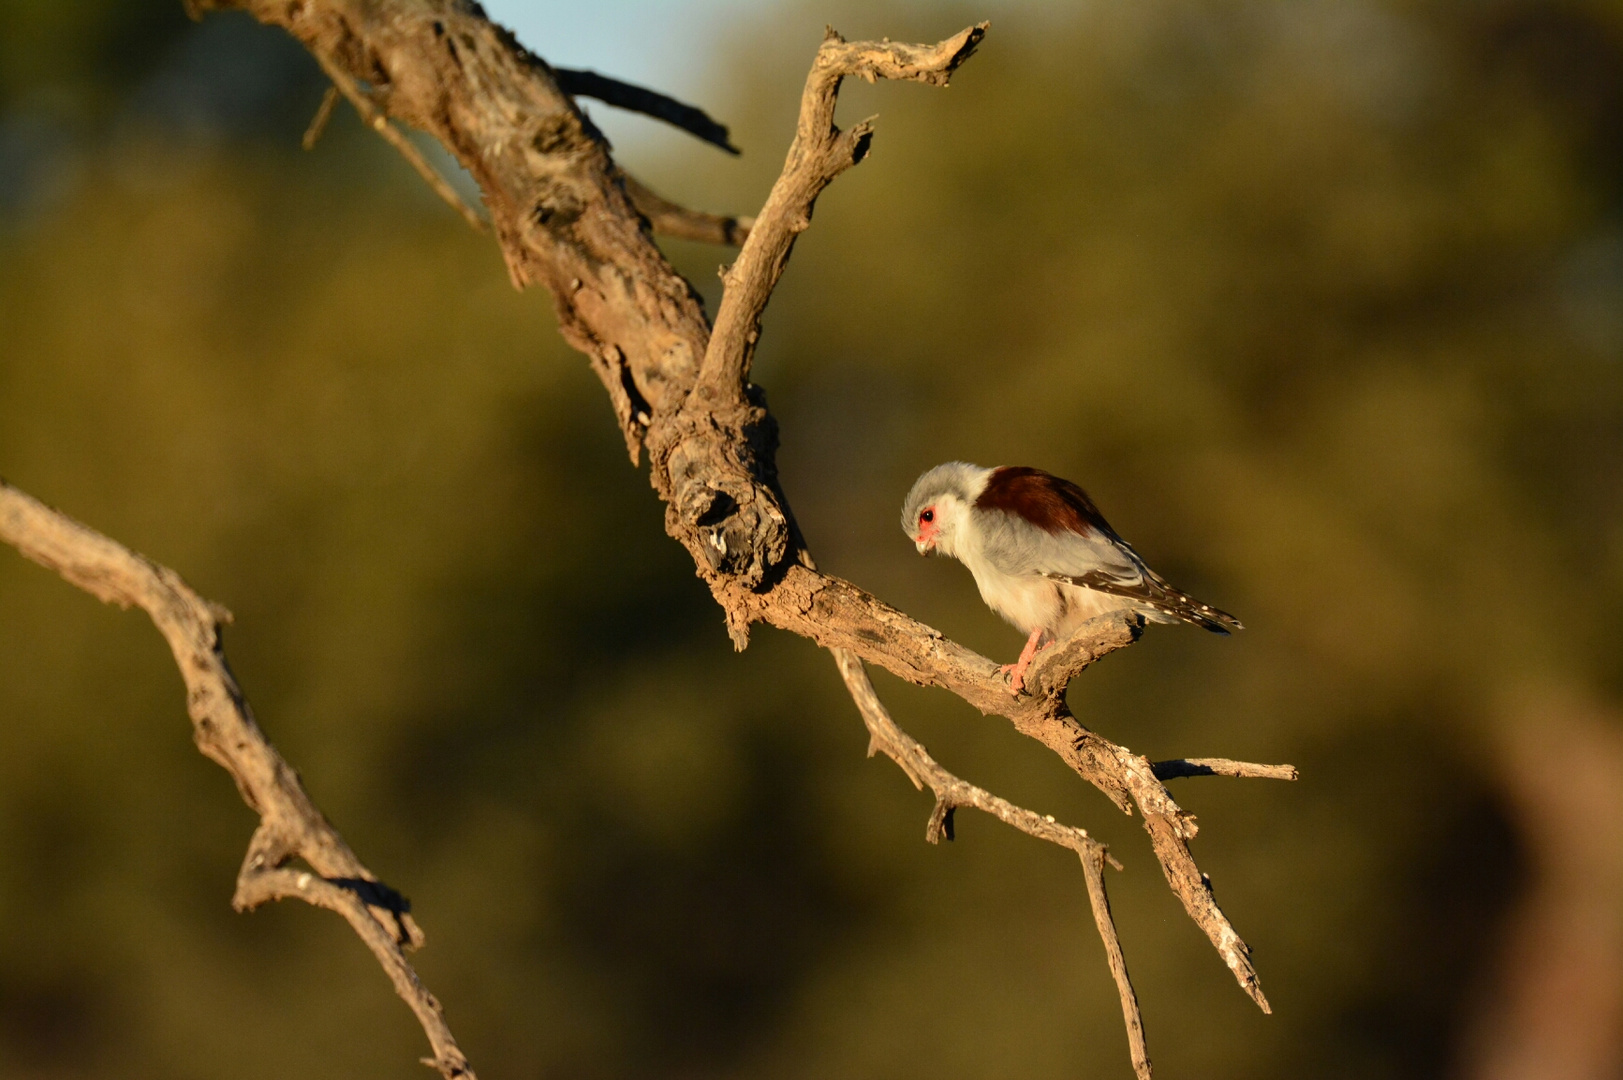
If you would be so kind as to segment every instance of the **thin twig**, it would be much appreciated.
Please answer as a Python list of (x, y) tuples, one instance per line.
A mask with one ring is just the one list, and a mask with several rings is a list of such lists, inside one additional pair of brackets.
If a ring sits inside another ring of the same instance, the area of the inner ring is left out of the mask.
[[(0, 480), (0, 538), (24, 555), (105, 602), (143, 608), (169, 644), (187, 688), (187, 702), (198, 748), (230, 772), (245, 802), (261, 816), (239, 876), (234, 906), (245, 911), (269, 900), (295, 896), (343, 915), (384, 968), (397, 992), (417, 1016), (434, 1052), (432, 1063), (447, 1080), (474, 1080), (474, 1075), (447, 1024), (437, 1001), (421, 983), (403, 951), (423, 941), (405, 900), (374, 877), (312, 803), (296, 773), (263, 735), (227, 663), (220, 637), (222, 623), (230, 621), (229, 612), (197, 595), (175, 572), (146, 559)], [(314, 873), (287, 867), (294, 858), (304, 861)]]
[(686, 104), (657, 91), (631, 84), (588, 70), (552, 68), (560, 89), (571, 95), (591, 97), (610, 105), (656, 118), (691, 134), (703, 141), (735, 155), (741, 151), (730, 143), (728, 128), (713, 119), (701, 109)]
[(340, 92), (335, 84), (330, 84), (325, 91), (320, 104), (301, 140), (302, 148), (307, 152), (313, 150), (328, 125), (340, 96)]
[(1082, 852), (1080, 856), (1086, 877), (1091, 905), (1097, 928), (1106, 950), (1108, 964), (1117, 987), (1129, 1040), (1132, 1063), (1139, 1080), (1151, 1080), (1152, 1072), (1139, 1005), (1127, 971), (1125, 960), (1111, 912), (1103, 875), (1103, 860), (1098, 853)]
[(1287, 764), (1275, 765), (1251, 763), (1222, 758), (1189, 758), (1163, 761), (1154, 763), (1152, 769), (1156, 778), (1162, 780), (1201, 776), (1224, 776), (1240, 778), (1260, 778), (1293, 781), (1299, 779), (1299, 773), (1295, 766)]
[(628, 174), (624, 174), (625, 189), (638, 211), (647, 218), (655, 234), (706, 243), (737, 247), (745, 242), (754, 223), (754, 218), (718, 215), (689, 209), (662, 197)]
[(834, 123), (835, 104), (843, 77), (918, 81), (945, 88), (954, 72), (972, 54), (990, 25), (982, 22), (934, 46), (866, 42), (848, 43), (830, 28), (814, 61), (803, 92), (797, 130), (780, 177), (775, 183), (736, 262), (723, 278), (727, 284), (700, 374), (700, 387), (710, 389), (718, 400), (742, 392), (759, 335), (761, 315), (787, 263), (798, 235), (809, 227), (816, 198), (830, 182), (865, 157), (872, 137), (872, 124), (866, 120), (843, 132)]
[(388, 118), (356, 82), (335, 65), (318, 55), (316, 59), (333, 83), (351, 103), (365, 123), (392, 145), (420, 175), (440, 198), (460, 214), (470, 227), (481, 234), (487, 231), (486, 224), (479, 214), (424, 157), (419, 149), (403, 134), (390, 123)]
[(869, 756), (881, 751), (893, 759), (917, 786), (928, 786), (936, 798), (925, 836), (930, 843), (952, 838), (952, 811), (961, 806), (973, 806), (1034, 837), (1074, 850), (1084, 867), (1090, 904), (1120, 996), (1134, 1069), (1141, 1080), (1150, 1080), (1151, 1071), (1140, 1012), (1109, 906), (1102, 870), (1105, 863), (1121, 868), (1105, 846), (1079, 828), (1057, 823), (1052, 815), (1040, 816), (954, 776), (934, 761), (923, 746), (897, 726), (878, 696), (859, 658), (848, 650), (832, 649), (833, 656), (844, 681), (870, 733)]
[(925, 838), (934, 844), (944, 837), (951, 840), (949, 813), (962, 806), (978, 809), (1029, 835), (1061, 846), (1083, 855), (1097, 849), (1106, 858), (1104, 846), (1080, 828), (1058, 823), (1052, 815), (1042, 815), (1011, 803), (948, 772), (934, 760), (924, 747), (899, 727), (879, 699), (860, 659), (852, 651), (836, 648), (830, 650), (848, 690), (861, 713), (870, 735), (869, 756), (881, 751), (897, 763), (918, 788), (929, 788), (937, 800)]

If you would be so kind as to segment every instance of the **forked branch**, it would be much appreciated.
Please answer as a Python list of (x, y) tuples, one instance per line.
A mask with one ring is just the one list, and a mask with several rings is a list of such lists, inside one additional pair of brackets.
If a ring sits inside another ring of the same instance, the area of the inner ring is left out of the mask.
[(936, 800), (926, 828), (926, 841), (953, 840), (953, 814), (960, 806), (978, 809), (1029, 835), (1074, 850), (1081, 860), (1087, 881), (1090, 904), (1122, 1006), (1135, 1073), (1145, 1080), (1152, 1075), (1138, 1002), (1130, 980), (1110, 908), (1102, 871), (1106, 861), (1121, 869), (1102, 844), (1079, 828), (1058, 823), (1052, 815), (1039, 815), (954, 776), (939, 765), (918, 742), (897, 726), (877, 695), (858, 657), (845, 649), (830, 650), (870, 733), (869, 756), (881, 751), (898, 764), (918, 788), (929, 787)]
[(1187, 846), (1197, 828), (1160, 781), (1183, 775), (1294, 775), (1294, 770), (1197, 759), (1158, 766), (1082, 726), (1064, 703), (1068, 682), (1093, 661), (1136, 640), (1141, 626), (1126, 617), (1099, 619), (1046, 654), (1028, 677), (1031, 693), (1014, 696), (995, 665), (850, 584), (816, 572), (777, 479), (775, 422), (748, 378), (763, 311), (823, 188), (864, 157), (874, 133), (867, 122), (842, 132), (832, 119), (840, 83), (848, 76), (910, 80), (943, 87), (984, 37), (984, 23), (932, 46), (847, 41), (830, 31), (813, 61), (786, 165), (730, 270), (713, 334), (694, 290), (663, 258), (643, 224), (647, 209), (558, 79), (471, 4), (455, 0), (194, 0), (195, 7), (239, 7), (294, 34), (326, 67), (373, 88), (368, 100), (389, 117), (429, 132), (454, 154), (479, 184), (514, 285), (545, 284), (553, 296), (563, 336), (586, 354), (604, 384), (634, 463), (647, 449), (650, 483), (666, 506), (666, 530), (687, 548), (741, 648), (756, 621), (791, 630), (832, 649), (877, 747), (936, 795), (929, 836), (947, 836), (952, 810), (973, 805), (1028, 833), (1078, 851), (1123, 1003), (1136, 1070), (1149, 1076), (1140, 1023), (1103, 892), (1102, 850), (1086, 833), (1023, 810), (948, 774), (889, 720), (857, 662), (876, 663), (913, 682), (941, 686), (1042, 743), (1125, 812), (1140, 814), (1168, 883), (1247, 993), (1267, 1011), (1247, 947), (1224, 916)]
[[(230, 772), (246, 804), (261, 816), (239, 875), (233, 905), (246, 911), (270, 900), (294, 897), (341, 914), (371, 950), (425, 1030), (434, 1056), (429, 1061), (447, 1080), (475, 1078), (444, 1019), (439, 1004), (420, 981), (404, 952), (424, 940), (404, 898), (377, 879), (362, 863), (309, 799), (296, 773), (263, 735), (226, 661), (220, 632), (230, 613), (197, 595), (177, 574), (134, 553), (0, 480), (0, 540), (105, 602), (144, 609), (169, 644), (187, 689), (187, 704), (198, 749)], [(299, 859), (308, 869), (288, 865)]]
[(723, 279), (726, 286), (700, 376), (701, 396), (706, 388), (718, 395), (743, 395), (759, 333), (761, 316), (784, 270), (798, 236), (809, 227), (817, 196), (839, 175), (864, 159), (873, 133), (871, 121), (864, 121), (843, 132), (834, 123), (839, 86), (847, 76), (915, 81), (946, 88), (953, 73), (972, 55), (990, 25), (982, 22), (934, 46), (863, 42), (850, 44), (829, 27), (803, 91), (797, 129), (783, 169), (758, 217), (750, 238)]

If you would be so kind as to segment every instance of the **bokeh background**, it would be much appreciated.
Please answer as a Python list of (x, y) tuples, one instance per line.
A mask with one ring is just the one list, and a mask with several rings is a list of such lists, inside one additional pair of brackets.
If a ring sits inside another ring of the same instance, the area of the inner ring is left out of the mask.
[[(1170, 896), (1139, 829), (1038, 747), (948, 696), (877, 677), (898, 718), (959, 774), (1105, 837), (1126, 867), (1108, 882), (1163, 1077), (1618, 1078), (1623, 1064), (1623, 9), (1609, 0), (1148, 0), (1078, 3), (527, 4), (495, 7), (542, 56), (679, 91), (733, 125), (740, 160), (588, 104), (643, 181), (690, 204), (736, 213), (759, 206), (783, 156), (805, 67), (823, 31), (932, 41), (990, 13), (994, 31), (951, 88), (849, 85), (841, 116), (881, 114), (874, 155), (828, 191), (770, 310), (757, 373), (782, 423), (784, 483), (821, 563), (989, 655), (1012, 658), (1019, 637), (983, 608), (961, 566), (914, 556), (894, 511), (915, 474), (946, 459), (1039, 464), (1084, 483), (1121, 531), (1171, 580), (1246, 620), (1235, 639), (1158, 627), (1072, 688), (1083, 721), (1150, 756), (1221, 755), (1298, 764), (1301, 782), (1182, 780), (1176, 794), (1204, 825), (1194, 851), (1256, 958), (1276, 1015), (1259, 1015)], [(6, 0), (0, 7), (0, 474), (180, 572), (237, 614), (227, 647), (266, 729), (364, 860), (412, 899), (430, 940), (417, 961), (481, 1075), (496, 1078), (1129, 1077), (1118, 1008), (1073, 858), (966, 812), (954, 845), (922, 843), (929, 803), (867, 741), (825, 654), (768, 629), (740, 656), (623, 447), (596, 379), (558, 339), (546, 295), (512, 291), (499, 258), (344, 110), (313, 154), (297, 145), (324, 87), (312, 62), (283, 36), (235, 15), (187, 23), (176, 0)], [(291, 903), (235, 916), (228, 899), (253, 820), (226, 776), (192, 749), (177, 672), (151, 627), (0, 551), (0, 1077), (421, 1077), (422, 1034), (341, 920)], [(671, 243), (669, 253), (714, 304), (721, 250)]]

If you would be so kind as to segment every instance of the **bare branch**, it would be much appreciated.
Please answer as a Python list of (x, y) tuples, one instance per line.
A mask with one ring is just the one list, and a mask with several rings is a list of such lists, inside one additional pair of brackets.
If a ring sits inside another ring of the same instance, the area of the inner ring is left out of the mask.
[(1139, 811), (1166, 879), (1194, 922), (1204, 931), (1240, 985), (1264, 1012), (1271, 1012), (1246, 946), (1216, 903), (1208, 878), (1199, 870), (1187, 845), (1198, 830), (1193, 816), (1183, 811), (1156, 777), (1151, 762), (1081, 726), (1064, 702), (1065, 683), (1091, 662), (1136, 640), (1141, 624), (1120, 614), (1090, 620), (1070, 639), (1044, 652), (1027, 677), (1036, 694), (1011, 695), (997, 665), (842, 581), (798, 565), (790, 570), (762, 610), (762, 618), (813, 639), (825, 647), (849, 650), (909, 681), (946, 688), (983, 712), (1008, 717), (1018, 731), (1040, 741), (1126, 812)]
[(842, 677), (870, 733), (869, 756), (880, 751), (897, 763), (917, 787), (928, 787), (937, 799), (925, 836), (932, 844), (944, 837), (951, 841), (950, 813), (959, 807), (971, 807), (982, 811), (1027, 834), (1074, 851), (1085, 858), (1096, 851), (1104, 859), (1105, 848), (1083, 829), (1058, 823), (1052, 815), (1038, 815), (959, 778), (938, 765), (923, 746), (896, 725), (874, 689), (859, 658), (848, 649), (830, 649)]
[[(360, 861), (310, 800), (294, 770), (264, 737), (226, 661), (220, 637), (220, 624), (231, 621), (228, 611), (198, 596), (171, 570), (151, 562), (0, 480), (0, 540), (105, 602), (143, 608), (169, 644), (187, 689), (187, 701), (197, 747), (231, 774), (245, 802), (261, 816), (239, 876), (234, 906), (245, 911), (269, 900), (295, 896), (343, 915), (370, 949), (421, 1024), (435, 1054), (431, 1062), (447, 1080), (475, 1078), (444, 1019), (438, 1002), (422, 985), (403, 951), (424, 941), (404, 899), (377, 879)], [(293, 859), (302, 860), (311, 871), (289, 868)]]
[(628, 174), (623, 174), (625, 189), (639, 213), (645, 217), (656, 234), (705, 243), (737, 247), (744, 243), (754, 225), (754, 218), (717, 215), (689, 209), (664, 198)]
[(972, 54), (990, 25), (982, 22), (934, 46), (866, 42), (848, 43), (830, 28), (814, 60), (803, 93), (797, 131), (783, 168), (735, 265), (723, 276), (726, 286), (700, 376), (701, 387), (709, 387), (719, 401), (725, 395), (740, 393), (749, 373), (763, 311), (787, 263), (798, 235), (809, 227), (816, 200), (825, 187), (866, 155), (873, 131), (869, 120), (843, 132), (833, 123), (839, 87), (846, 76), (918, 81), (945, 88), (953, 72)]
[(301, 140), (301, 146), (307, 152), (313, 150), (329, 123), (341, 95), (336, 85), (329, 85), (324, 93), (320, 104)]
[(662, 93), (605, 76), (589, 70), (553, 68), (553, 73), (560, 88), (569, 95), (591, 97), (615, 107), (643, 114), (661, 120), (693, 135), (701, 140), (735, 155), (741, 153), (729, 140), (728, 128), (713, 119), (701, 109), (681, 102)]
[[(1013, 694), (995, 665), (847, 583), (815, 572), (777, 479), (775, 422), (748, 377), (762, 312), (822, 189), (865, 154), (872, 131), (866, 123), (842, 133), (833, 123), (834, 102), (843, 77), (906, 79), (943, 86), (986, 33), (984, 23), (935, 45), (848, 43), (831, 32), (814, 59), (786, 166), (725, 280), (726, 290), (712, 335), (696, 294), (659, 253), (608, 149), (549, 71), (471, 6), (434, 0), (193, 0), (199, 6), (244, 7), (262, 21), (286, 27), (323, 62), (375, 88), (378, 108), (439, 138), (479, 183), (513, 282), (546, 284), (553, 296), (563, 335), (586, 354), (605, 386), (633, 462), (648, 449), (650, 482), (666, 506), (666, 528), (687, 550), (723, 612), (735, 646), (744, 647), (752, 623), (765, 621), (886, 668), (912, 682), (945, 687), (985, 713), (1000, 715), (1051, 750), (1124, 811), (1140, 813), (1168, 883), (1247, 993), (1267, 1011), (1247, 947), (1221, 912), (1187, 845), (1197, 826), (1170, 796), (1149, 760), (1081, 726), (1063, 700), (1070, 679), (1101, 656), (1135, 641), (1141, 629), (1134, 619), (1101, 619), (1044, 655), (1028, 676), (1028, 693)], [(937, 792), (931, 835), (946, 836), (951, 810), (971, 804), (1027, 831), (1076, 850), (1078, 833), (936, 774), (907, 743), (892, 754), (913, 779)], [(888, 734), (874, 745), (890, 754)]]
[(1151, 1080), (1152, 1068), (1148, 1054), (1141, 1013), (1128, 973), (1111, 912), (1103, 875), (1103, 858), (1101, 853), (1081, 852), (1080, 856), (1086, 877), (1091, 905), (1097, 928), (1106, 949), (1107, 961), (1117, 987), (1128, 1037), (1132, 1062), (1139, 1080)]
[[(349, 100), (364, 122), (392, 145), (419, 174), (436, 194), (461, 215), (471, 228), (480, 233), (486, 232), (485, 223), (476, 211), (468, 205), (443, 176), (429, 164), (415, 145), (390, 123), (386, 115), (376, 107), (369, 96), (347, 74), (318, 55), (318, 61), (337, 89)], [(326, 103), (332, 98), (330, 90), (304, 138), (305, 150), (311, 149), (326, 123), (323, 113), (330, 117), (331, 110)]]
[(1078, 854), (1086, 877), (1089, 900), (1120, 997), (1135, 1071), (1142, 1080), (1150, 1080), (1151, 1071), (1140, 1013), (1110, 909), (1102, 872), (1106, 860), (1120, 869), (1105, 847), (1081, 829), (1057, 823), (1052, 815), (1039, 816), (952, 775), (934, 761), (923, 746), (899, 728), (880, 701), (857, 655), (845, 649), (832, 649), (835, 661), (870, 733), (869, 756), (881, 751), (894, 760), (917, 786), (928, 786), (936, 798), (925, 834), (930, 843), (953, 839), (952, 814), (960, 806), (973, 806), (1034, 837), (1069, 848)]
[(1295, 766), (1287, 764), (1277, 765), (1257, 764), (1222, 758), (1191, 758), (1171, 760), (1153, 763), (1152, 770), (1156, 778), (1161, 780), (1200, 776), (1225, 776), (1243, 778), (1261, 778), (1293, 781), (1299, 779), (1299, 773)]

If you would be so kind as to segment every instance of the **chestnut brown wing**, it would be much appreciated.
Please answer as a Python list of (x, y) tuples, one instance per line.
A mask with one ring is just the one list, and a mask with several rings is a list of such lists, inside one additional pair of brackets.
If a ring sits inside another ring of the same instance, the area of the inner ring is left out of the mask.
[(1084, 490), (1074, 483), (1039, 469), (1022, 466), (1006, 466), (994, 470), (975, 503), (976, 509), (1001, 511), (1018, 517), (1048, 533), (1072, 532), (1082, 535), (1097, 532), (1118, 543), (1120, 539)]

